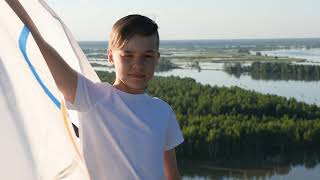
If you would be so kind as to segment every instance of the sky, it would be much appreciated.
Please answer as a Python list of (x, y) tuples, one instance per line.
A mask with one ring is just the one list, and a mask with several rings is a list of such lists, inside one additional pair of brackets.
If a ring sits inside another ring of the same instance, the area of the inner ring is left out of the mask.
[(254, 39), (277, 38), (320, 38), (320, 0), (159, 0), (155, 1), (149, 0), (47, 0), (48, 3), (57, 13), (68, 26), (77, 40), (106, 41), (113, 25), (118, 19), (129, 14), (140, 14), (145, 15), (156, 21), (159, 27), (159, 32), (161, 40), (182, 40), (205, 39)]

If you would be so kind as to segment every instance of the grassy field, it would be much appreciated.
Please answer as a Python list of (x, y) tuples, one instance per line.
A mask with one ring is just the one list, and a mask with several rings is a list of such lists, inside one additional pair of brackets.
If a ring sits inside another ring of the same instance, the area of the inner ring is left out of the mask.
[(175, 62), (188, 62), (192, 61), (207, 62), (253, 62), (257, 61), (264, 62), (297, 62), (302, 62), (306, 60), (302, 59), (299, 59), (286, 57), (262, 56), (257, 55), (246, 52), (239, 52), (239, 50), (235, 49), (231, 49), (227, 50), (211, 50), (192, 52), (192, 54), (188, 53), (188, 51), (176, 53), (175, 54), (165, 53), (163, 55), (165, 58), (170, 60), (174, 63)]

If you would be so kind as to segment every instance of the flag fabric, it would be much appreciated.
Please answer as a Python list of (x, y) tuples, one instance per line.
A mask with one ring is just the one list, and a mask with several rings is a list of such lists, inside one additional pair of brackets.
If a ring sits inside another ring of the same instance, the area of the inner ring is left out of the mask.
[[(66, 109), (65, 103), (62, 95), (59, 91), (40, 51), (28, 29), (4, 0), (0, 0), (0, 130), (1, 134), (0, 139), (1, 146), (0, 151), (1, 166), (0, 179), (20, 180), (23, 179), (39, 179), (44, 180), (51, 179), (64, 179), (87, 180), (89, 177), (78, 141), (73, 128), (72, 123), (77, 127), (77, 113)], [(44, 38), (66, 61), (70, 66), (93, 81), (98, 82), (99, 78), (89, 63), (78, 44), (74, 39), (70, 32), (62, 21), (44, 1), (40, 0), (22, 0), (21, 3), (33, 20)]]

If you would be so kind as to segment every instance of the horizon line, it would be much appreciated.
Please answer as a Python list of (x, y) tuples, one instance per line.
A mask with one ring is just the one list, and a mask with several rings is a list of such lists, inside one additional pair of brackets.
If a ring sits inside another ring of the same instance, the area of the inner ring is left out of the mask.
[[(215, 39), (160, 39), (160, 43), (162, 41), (225, 41), (242, 40), (298, 40), (309, 39), (307, 40), (314, 39), (319, 39), (320, 41), (320, 37), (291, 37), (289, 38), (237, 38)], [(79, 42), (107, 42), (110, 40), (76, 40)]]

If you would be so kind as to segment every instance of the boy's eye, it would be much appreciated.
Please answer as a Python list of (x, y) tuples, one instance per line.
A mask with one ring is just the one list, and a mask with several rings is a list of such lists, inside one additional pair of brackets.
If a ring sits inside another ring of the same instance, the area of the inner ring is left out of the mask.
[(148, 54), (144, 56), (147, 58), (153, 58), (155, 56), (152, 54)]
[(128, 58), (132, 58), (134, 56), (130, 54), (125, 54), (121, 56), (124, 56), (122, 57)]

